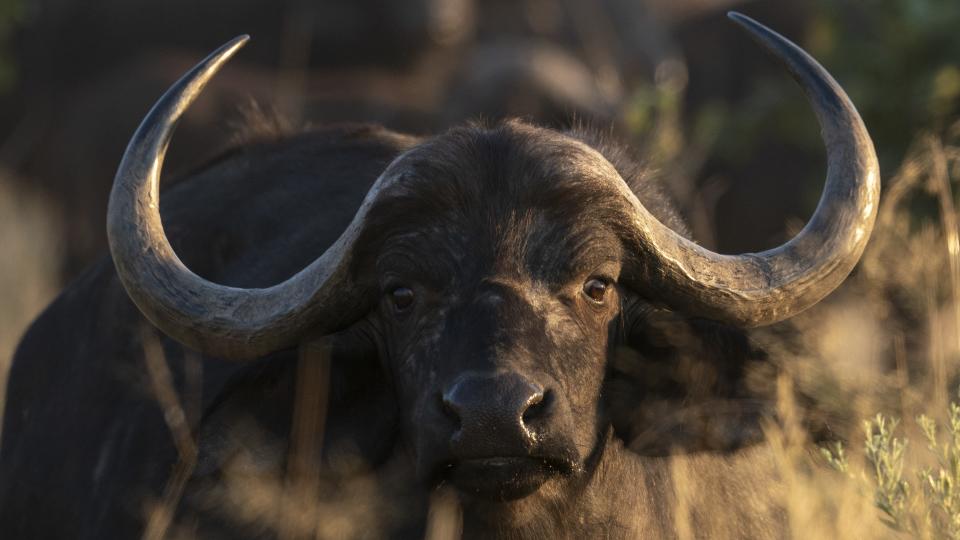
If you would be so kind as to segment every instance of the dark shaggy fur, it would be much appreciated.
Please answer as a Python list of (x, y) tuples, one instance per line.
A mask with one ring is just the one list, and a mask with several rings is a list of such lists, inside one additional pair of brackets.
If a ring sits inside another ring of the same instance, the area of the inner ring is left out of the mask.
[[(188, 176), (163, 195), (165, 229), (182, 260), (203, 277), (230, 285), (259, 288), (285, 279), (320, 255), (346, 226), (371, 184), (385, 170), (399, 179), (371, 212), (352, 271), (382, 293), (366, 300), (371, 314), (335, 339), (332, 362), (285, 350), (247, 366), (203, 358), (202, 419), (192, 426), (199, 442), (199, 461), (175, 520), (209, 537), (262, 537), (285, 524), (246, 520), (231, 491), (272, 482), (303, 465), (290, 446), (299, 399), (318, 395), (303, 390), (303, 380), (327, 381), (330, 391), (323, 439), (307, 461), (317, 470), (314, 511), (355, 496), (354, 487), (368, 478), (376, 487), (364, 502), (379, 520), (356, 520), (366, 536), (422, 537), (432, 490), (460, 480), (446, 477), (445, 463), (475, 449), (445, 444), (455, 428), (435, 397), (466, 372), (513, 371), (552, 391), (551, 411), (542, 414), (537, 450), (565, 460), (569, 470), (551, 476), (534, 495), (506, 502), (459, 494), (466, 536), (515, 538), (671, 535), (669, 470), (665, 461), (647, 456), (678, 450), (736, 449), (752, 441), (756, 414), (736, 416), (737, 432), (718, 442), (699, 431), (717, 428), (679, 414), (680, 403), (748, 402), (744, 365), (763, 361), (741, 331), (710, 322), (689, 320), (615, 285), (624, 243), (616, 232), (626, 219), (589, 147), (602, 153), (656, 217), (684, 235), (688, 232), (662, 189), (620, 148), (583, 131), (563, 135), (515, 121), (493, 125), (468, 125), (424, 142), (373, 127), (355, 126), (255, 137)], [(11, 375), (0, 460), (0, 529), (14, 537), (129, 538), (141, 534), (149, 502), (159, 499), (177, 456), (145, 370), (140, 316), (126, 296), (106, 258), (65, 291), (28, 332), (18, 350)], [(163, 340), (178, 394), (190, 395), (191, 360), (177, 344)], [(606, 303), (589, 303), (580, 289), (594, 275), (611, 281)], [(418, 301), (410, 311), (397, 313), (389, 295), (398, 287), (411, 287)], [(649, 412), (672, 402), (678, 415), (666, 428)]]

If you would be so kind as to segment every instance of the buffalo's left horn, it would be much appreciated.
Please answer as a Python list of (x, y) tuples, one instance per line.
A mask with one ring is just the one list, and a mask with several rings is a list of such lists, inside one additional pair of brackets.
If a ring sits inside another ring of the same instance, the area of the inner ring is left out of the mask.
[(174, 253), (164, 232), (159, 211), (159, 183), (162, 161), (177, 121), (215, 73), (249, 38), (241, 35), (215, 51), (174, 84), (151, 109), (131, 139), (117, 172), (108, 207), (107, 228), (110, 251), (123, 286), (144, 315), (166, 334), (191, 347), (211, 355), (227, 358), (253, 358), (294, 345), (306, 332), (329, 333), (362, 316), (357, 300), (358, 293), (347, 272), (353, 245), (365, 215), (383, 182), (378, 181), (368, 194), (357, 215), (335, 244), (310, 265), (283, 283), (264, 289), (235, 288), (212, 283), (191, 272)]
[(759, 253), (724, 255), (712, 252), (678, 235), (655, 219), (630, 193), (625, 194), (635, 208), (630, 242), (636, 255), (622, 278), (628, 284), (685, 312), (747, 326), (759, 326), (783, 320), (817, 303), (844, 280), (861, 256), (875, 221), (880, 189), (879, 170), (873, 145), (862, 120), (848, 97), (826, 70), (795, 44), (752, 19), (736, 13), (729, 15), (786, 66), (804, 90), (818, 118), (827, 152), (827, 176), (824, 191), (813, 216), (800, 233), (784, 245)]

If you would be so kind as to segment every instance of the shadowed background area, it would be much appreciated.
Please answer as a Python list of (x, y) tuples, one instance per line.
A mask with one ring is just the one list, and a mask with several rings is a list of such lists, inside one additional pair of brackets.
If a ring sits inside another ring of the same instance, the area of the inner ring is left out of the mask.
[[(183, 120), (167, 159), (166, 186), (244, 138), (250, 121), (284, 134), (301, 126), (345, 122), (376, 122), (398, 131), (431, 134), (470, 119), (521, 116), (556, 128), (585, 124), (625, 140), (667, 182), (701, 244), (724, 253), (764, 250), (792, 236), (811, 214), (821, 191), (825, 157), (815, 122), (799, 90), (772, 60), (723, 16), (728, 9), (743, 11), (800, 44), (832, 72), (862, 113), (876, 145), (885, 182), (899, 187), (886, 194), (874, 241), (853, 280), (824, 306), (790, 324), (811, 338), (819, 357), (831, 359), (827, 369), (796, 362), (793, 377), (821, 400), (820, 414), (846, 421), (872, 406), (849, 397), (878, 393), (883, 380), (904, 416), (928, 394), (945, 403), (959, 357), (957, 307), (960, 267), (954, 192), (960, 175), (957, 122), (960, 115), (960, 4), (953, 0), (421, 0), (139, 1), (123, 0), (0, 0), (0, 247), (0, 389), (4, 388), (10, 354), (24, 328), (56, 292), (106, 251), (104, 224), (109, 187), (127, 140), (151, 104), (181, 74), (203, 56), (235, 35), (248, 32), (253, 40), (213, 83)], [(688, 423), (702, 412), (648, 409), (646, 416), (685, 415)], [(781, 338), (776, 345), (809, 361), (807, 348), (800, 354)], [(636, 436), (655, 441), (664, 434), (654, 431)]]
[(824, 159), (815, 124), (792, 82), (723, 16), (727, 9), (738, 8), (800, 43), (827, 65), (862, 110), (885, 166), (898, 163), (913, 130), (956, 112), (960, 78), (955, 61), (958, 44), (946, 31), (957, 10), (945, 2), (874, 1), (868, 3), (722, 0), (641, 1), (521, 0), (305, 1), (255, 2), (157, 2), (41, 0), (2, 0), (4, 54), (0, 78), (0, 166), (11, 173), (13, 183), (47, 201), (60, 220), (63, 260), (57, 264), (60, 282), (69, 280), (105, 248), (103, 221), (109, 185), (128, 137), (154, 99), (197, 59), (236, 34), (249, 33), (254, 40), (185, 119), (169, 157), (167, 175), (174, 179), (243, 137), (237, 127), (252, 115), (284, 127), (345, 121), (381, 123), (394, 130), (433, 133), (467, 119), (521, 116), (561, 128), (580, 121), (630, 141), (653, 167), (665, 173), (700, 242), (725, 253), (759, 250), (782, 243), (788, 223), (806, 220), (819, 194)]
[[(764, 55), (722, 17), (734, 4), (802, 43), (812, 18), (802, 2), (735, 2), (728, 0), (668, 2), (541, 0), (475, 2), (471, 0), (357, 1), (209, 2), (78, 2), (42, 0), (11, 5), (16, 22), (9, 31), (6, 93), (0, 113), (0, 163), (51, 202), (63, 219), (64, 260), (60, 277), (67, 281), (103, 250), (106, 194), (127, 138), (155, 98), (193, 62), (234, 35), (248, 32), (254, 40), (184, 121), (168, 160), (169, 177), (201, 164), (238, 138), (236, 127), (249, 114), (263, 115), (282, 126), (368, 120), (395, 129), (426, 134), (470, 119), (518, 115), (561, 128), (577, 121), (615, 132), (645, 148), (656, 168), (676, 160), (685, 169), (674, 185), (695, 219), (698, 240), (725, 251), (765, 248), (781, 242), (784, 215), (806, 218), (818, 193), (822, 164), (813, 119), (800, 112), (798, 122), (810, 140), (805, 146), (768, 132), (747, 154), (755, 158), (736, 163), (705, 148), (681, 159), (688, 124), (711, 122), (716, 133), (699, 137), (718, 137), (730, 129), (731, 111), (768, 76), (784, 94), (766, 99), (794, 103), (799, 94)], [(710, 180), (712, 201), (695, 200), (690, 194), (696, 182)], [(786, 159), (800, 164), (785, 171), (780, 166)], [(747, 212), (753, 220), (730, 219)], [(729, 223), (714, 232), (713, 223)]]

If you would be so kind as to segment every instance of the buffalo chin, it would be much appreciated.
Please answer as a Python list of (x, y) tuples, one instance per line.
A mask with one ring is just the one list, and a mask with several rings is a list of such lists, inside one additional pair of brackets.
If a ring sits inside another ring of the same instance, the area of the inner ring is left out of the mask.
[(447, 480), (462, 493), (472, 498), (493, 502), (507, 502), (524, 498), (538, 491), (542, 485), (552, 478), (564, 474), (569, 467), (543, 458), (523, 457), (494, 457), (479, 459), (470, 459), (457, 462), (448, 468), (445, 475)]

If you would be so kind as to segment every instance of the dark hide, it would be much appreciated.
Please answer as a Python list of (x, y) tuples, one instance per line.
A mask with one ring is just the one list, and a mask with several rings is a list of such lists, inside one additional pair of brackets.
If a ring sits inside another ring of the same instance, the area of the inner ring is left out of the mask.
[[(320, 255), (346, 226), (372, 182), (383, 171), (404, 177), (371, 212), (353, 270), (361, 281), (378, 285), (383, 297), (362, 299), (374, 306), (369, 316), (334, 339), (330, 360), (286, 350), (247, 365), (203, 358), (201, 401), (186, 415), (199, 443), (199, 459), (173, 522), (203, 537), (272, 537), (281, 527), (232, 499), (234, 491), (266, 478), (283, 486), (283, 475), (297, 468), (290, 445), (298, 399), (323, 394), (300, 391), (304, 375), (330, 387), (320, 451), (305, 461), (320, 472), (308, 502), (319, 492), (320, 524), (351, 513), (329, 502), (359, 497), (355, 489), (369, 477), (375, 489), (359, 492), (377, 500), (352, 517), (351, 536), (423, 538), (429, 501), (437, 484), (484, 483), (467, 466), (470, 459), (514, 454), (510, 443), (469, 432), (469, 411), (452, 413), (442, 405), (465, 373), (509, 372), (529, 379), (548, 394), (528, 423), (539, 432), (533, 450), (554, 461), (537, 493), (459, 494), (465, 535), (471, 537), (660, 537), (672, 535), (670, 470), (662, 455), (668, 451), (733, 450), (755, 441), (760, 407), (730, 417), (733, 430), (713, 438), (718, 424), (677, 419), (664, 430), (646, 407), (749, 401), (750, 390), (743, 382), (748, 364), (764, 360), (739, 330), (670, 313), (615, 285), (623, 243), (616, 230), (626, 217), (592, 166), (600, 150), (659, 219), (684, 235), (687, 231), (661, 187), (620, 149), (584, 132), (565, 135), (513, 121), (495, 126), (468, 125), (426, 142), (387, 169), (388, 164), (419, 141), (375, 128), (355, 127), (320, 130), (244, 146), (224, 155), (163, 194), (165, 230), (184, 262), (201, 276), (230, 286), (259, 287), (282, 281)], [(11, 537), (129, 538), (139, 535), (171, 475), (178, 455), (147, 375), (140, 329), (146, 325), (123, 291), (109, 261), (104, 259), (65, 291), (27, 333), (14, 359), (0, 453), (0, 530)], [(178, 345), (162, 341), (177, 391), (188, 404), (190, 359)], [(593, 306), (582, 295), (581, 284), (595, 274), (611, 280), (607, 301)], [(408, 313), (394, 313), (389, 294), (399, 286), (413, 288), (417, 301)], [(692, 460), (707, 475), (733, 476), (723, 458), (706, 464)], [(457, 448), (456, 432), (473, 438), (467, 448)]]
[[(147, 324), (127, 297), (107, 256), (70, 286), (31, 327), (16, 352), (9, 380), (0, 459), (0, 530), (8, 538), (128, 538), (140, 535), (148, 502), (159, 498), (177, 454), (148, 380), (139, 328)], [(348, 223), (370, 185), (393, 158), (416, 140), (370, 127), (347, 127), (308, 132), (285, 140), (248, 145), (222, 156), (164, 193), (163, 214), (167, 233), (182, 260), (203, 277), (236, 286), (267, 286), (289, 277), (322, 253)], [(243, 364), (203, 360), (203, 409), (207, 409), (233, 375), (256, 367)], [(179, 394), (186, 392), (184, 351), (165, 339), (164, 348)], [(376, 435), (359, 435), (376, 446), (385, 434), (373, 420), (366, 424)], [(342, 364), (337, 363), (333, 376), (336, 381)]]

